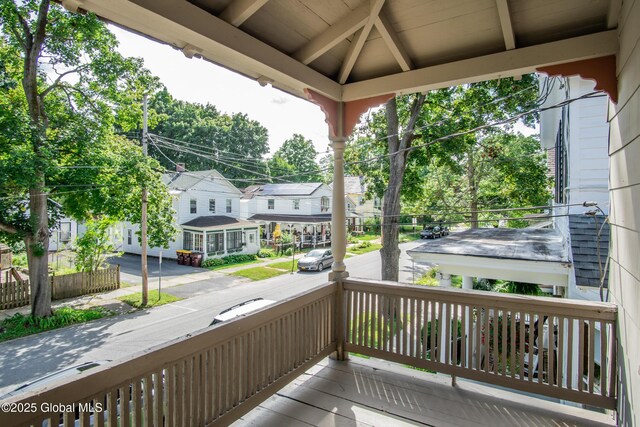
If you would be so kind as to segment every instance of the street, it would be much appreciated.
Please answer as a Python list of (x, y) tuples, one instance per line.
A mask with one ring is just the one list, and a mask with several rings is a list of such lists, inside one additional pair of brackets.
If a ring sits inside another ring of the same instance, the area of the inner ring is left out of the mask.
[[(101, 319), (10, 341), (0, 344), (0, 397), (27, 381), (68, 366), (87, 361), (121, 359), (170, 340), (207, 327), (215, 315), (224, 309), (245, 300), (258, 297), (279, 301), (326, 283), (328, 271), (320, 273), (308, 272), (287, 274), (261, 281), (249, 282), (234, 280), (235, 276), (216, 274), (217, 279), (202, 280), (166, 289), (167, 292), (175, 295), (188, 294), (191, 298), (151, 309), (138, 311), (125, 315)], [(347, 269), (352, 277), (380, 280), (380, 253), (376, 251), (346, 259)], [(400, 245), (402, 251), (400, 263), (400, 281), (408, 283), (412, 282), (412, 264), (405, 251), (422, 243), (418, 241)], [(157, 278), (150, 280), (150, 289), (157, 288)], [(168, 272), (177, 270), (163, 264), (163, 269)], [(150, 271), (156, 269), (150, 266)]]

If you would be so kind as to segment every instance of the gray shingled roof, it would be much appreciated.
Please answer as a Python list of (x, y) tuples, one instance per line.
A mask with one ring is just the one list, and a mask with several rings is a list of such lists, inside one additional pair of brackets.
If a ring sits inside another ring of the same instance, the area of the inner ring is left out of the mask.
[(258, 226), (251, 222), (239, 220), (231, 217), (218, 215), (213, 216), (201, 216), (184, 223), (180, 225), (184, 227), (205, 228), (228, 228), (228, 226), (236, 226), (241, 227), (254, 226)]
[(453, 233), (448, 236), (425, 243), (410, 251), (427, 253), (503, 259), (568, 263), (568, 256), (564, 240), (560, 232), (554, 229), (539, 229), (525, 228), (521, 229), (503, 228), (480, 228)]
[[(571, 248), (577, 286), (599, 287), (600, 283), (600, 269), (598, 261), (598, 245), (600, 249), (600, 261), (603, 269), (609, 253), (609, 224), (606, 222), (598, 239), (598, 233), (604, 221), (604, 216), (569, 215), (569, 228), (571, 239)], [(607, 275), (605, 271), (605, 276), (604, 287), (607, 287), (608, 283)]]

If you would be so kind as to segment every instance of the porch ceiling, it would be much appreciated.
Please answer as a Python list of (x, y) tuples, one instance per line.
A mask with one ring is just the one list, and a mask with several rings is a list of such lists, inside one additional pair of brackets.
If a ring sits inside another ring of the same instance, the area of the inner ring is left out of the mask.
[(586, 7), (583, 0), (544, 0), (533, 2), (523, 0), (247, 0), (63, 0), (63, 5), (72, 10), (84, 9), (95, 13), (110, 21), (181, 49), (188, 56), (198, 55), (249, 77), (299, 96), (304, 96), (304, 89), (311, 89), (334, 100), (349, 101), (390, 93), (406, 93), (495, 78), (512, 76), (534, 71), (538, 67), (612, 55), (617, 52), (616, 26), (620, 0), (592, 0)]

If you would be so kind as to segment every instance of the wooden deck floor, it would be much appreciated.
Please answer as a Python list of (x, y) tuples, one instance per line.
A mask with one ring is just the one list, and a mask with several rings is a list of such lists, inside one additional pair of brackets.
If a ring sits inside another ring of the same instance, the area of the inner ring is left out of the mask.
[(450, 377), (413, 370), (382, 361), (353, 357), (349, 362), (342, 362), (326, 359), (311, 369), (236, 422), (234, 426), (405, 426), (414, 425), (447, 426), (610, 426), (616, 425), (610, 416), (458, 379), (456, 387), (452, 387)]

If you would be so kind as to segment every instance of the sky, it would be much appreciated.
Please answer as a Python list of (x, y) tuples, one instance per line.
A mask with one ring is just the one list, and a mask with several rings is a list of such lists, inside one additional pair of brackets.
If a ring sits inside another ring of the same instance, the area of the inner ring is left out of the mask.
[(161, 80), (173, 97), (185, 101), (215, 105), (218, 110), (226, 114), (245, 113), (251, 120), (256, 120), (268, 129), (270, 151), (271, 155), (288, 139), (295, 133), (301, 134), (306, 138), (312, 140), (317, 151), (321, 154), (326, 152), (329, 143), (327, 127), (324, 116), (319, 107), (310, 102), (273, 88), (269, 86), (263, 87), (253, 80), (204, 60), (195, 58), (187, 59), (181, 51), (111, 25), (110, 29), (116, 36), (120, 44), (118, 51), (125, 56), (142, 57), (146, 67)]
[[(215, 105), (218, 110), (226, 114), (245, 113), (251, 120), (256, 120), (268, 129), (270, 152), (270, 156), (288, 139), (297, 133), (312, 141), (320, 156), (327, 151), (329, 142), (328, 131), (324, 116), (319, 107), (310, 102), (268, 86), (263, 87), (253, 80), (227, 69), (197, 58), (187, 59), (181, 51), (111, 25), (110, 29), (116, 36), (119, 41), (119, 52), (124, 55), (143, 58), (145, 67), (161, 80), (173, 97), (185, 101)], [(527, 135), (537, 133), (539, 129), (530, 129), (517, 122), (515, 129)]]

